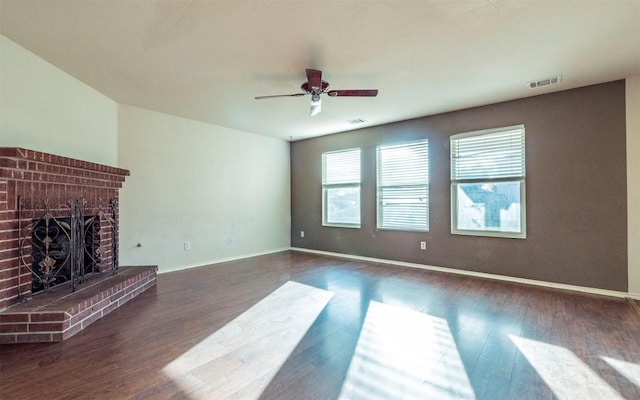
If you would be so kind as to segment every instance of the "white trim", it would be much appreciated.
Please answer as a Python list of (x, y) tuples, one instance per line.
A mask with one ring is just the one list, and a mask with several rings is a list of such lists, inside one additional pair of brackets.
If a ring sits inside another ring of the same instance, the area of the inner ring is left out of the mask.
[(627, 244), (628, 260), (627, 265), (629, 290), (640, 293), (640, 248), (638, 244), (640, 240), (640, 208), (636, 206), (640, 203), (640, 73), (626, 79), (625, 84), (626, 102), (626, 148), (627, 198)]
[(291, 247), (291, 250), (350, 259), (360, 260), (428, 270), (455, 274), (510, 282), (578, 292), (621, 298), (628, 298), (640, 300), (640, 293), (636, 293), (624, 292), (580, 286), (521, 278), (471, 271), (462, 270), (451, 268), (441, 267), (415, 263), (361, 256), (323, 251), (310, 249)]
[(196, 264), (191, 264), (172, 267), (163, 268), (162, 270), (158, 268), (157, 274), (162, 274), (166, 273), (173, 272), (194, 268), (210, 266), (216, 264), (248, 258), (265, 255), (271, 254), (279, 252), (291, 250), (290, 246), (284, 248), (274, 249), (261, 252), (223, 258), (200, 263)]

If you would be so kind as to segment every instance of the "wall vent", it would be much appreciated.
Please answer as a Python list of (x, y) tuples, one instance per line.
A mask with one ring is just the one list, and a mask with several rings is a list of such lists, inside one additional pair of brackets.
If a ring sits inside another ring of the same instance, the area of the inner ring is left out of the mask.
[(543, 86), (552, 85), (558, 84), (562, 82), (562, 75), (558, 75), (558, 76), (551, 77), (535, 81), (528, 82), (527, 86), (531, 89)]

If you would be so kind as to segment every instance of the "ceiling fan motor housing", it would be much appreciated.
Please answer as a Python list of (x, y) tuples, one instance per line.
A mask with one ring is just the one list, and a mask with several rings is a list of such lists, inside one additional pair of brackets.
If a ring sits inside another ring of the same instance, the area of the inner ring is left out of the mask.
[(313, 94), (316, 93), (318, 94), (326, 92), (330, 87), (329, 83), (323, 80), (322, 82), (321, 80), (321, 88), (317, 88), (309, 86), (309, 82), (305, 82), (301, 85), (301, 89), (307, 93)]

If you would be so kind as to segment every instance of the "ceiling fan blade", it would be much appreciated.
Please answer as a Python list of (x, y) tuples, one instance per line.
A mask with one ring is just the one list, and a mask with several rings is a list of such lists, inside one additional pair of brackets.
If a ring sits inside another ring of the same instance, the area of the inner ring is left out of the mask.
[(327, 92), (328, 95), (332, 97), (342, 96), (346, 96), (369, 97), (375, 97), (378, 93), (378, 89), (371, 89), (369, 90), (332, 90)]
[(310, 88), (322, 89), (322, 71), (313, 69), (306, 69), (306, 73), (308, 82), (309, 89)]
[(263, 99), (273, 98), (284, 97), (298, 97), (307, 95), (309, 93), (298, 93), (294, 94), (289, 94), (277, 95), (257, 96), (254, 99), (258, 100)]

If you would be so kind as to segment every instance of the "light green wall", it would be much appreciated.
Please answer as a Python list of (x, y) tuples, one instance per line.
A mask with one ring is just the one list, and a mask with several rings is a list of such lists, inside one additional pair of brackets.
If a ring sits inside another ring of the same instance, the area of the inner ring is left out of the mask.
[(20, 147), (115, 166), (117, 162), (117, 103), (109, 98), (21, 47), (7, 38), (0, 35), (0, 146), (9, 147)]
[[(163, 271), (289, 248), (290, 203), (289, 186), (289, 146), (287, 142), (121, 105), (0, 35), (0, 147), (21, 147), (128, 169), (132, 172), (122, 188), (120, 204), (120, 265), (143, 264), (158, 264)], [(183, 251), (184, 240), (191, 243), (191, 251)], [(143, 247), (134, 247), (139, 241)]]
[(629, 291), (640, 299), (640, 74), (626, 80), (626, 107), (627, 129), (627, 172), (628, 220), (628, 257)]
[[(289, 248), (290, 217), (289, 170), (289, 144), (284, 141), (207, 124), (139, 108), (120, 105), (119, 110), (119, 165), (132, 171), (120, 194), (121, 229), (120, 242), (121, 264), (157, 264), (164, 271)], [(190, 242), (190, 250), (184, 250), (184, 242)]]

